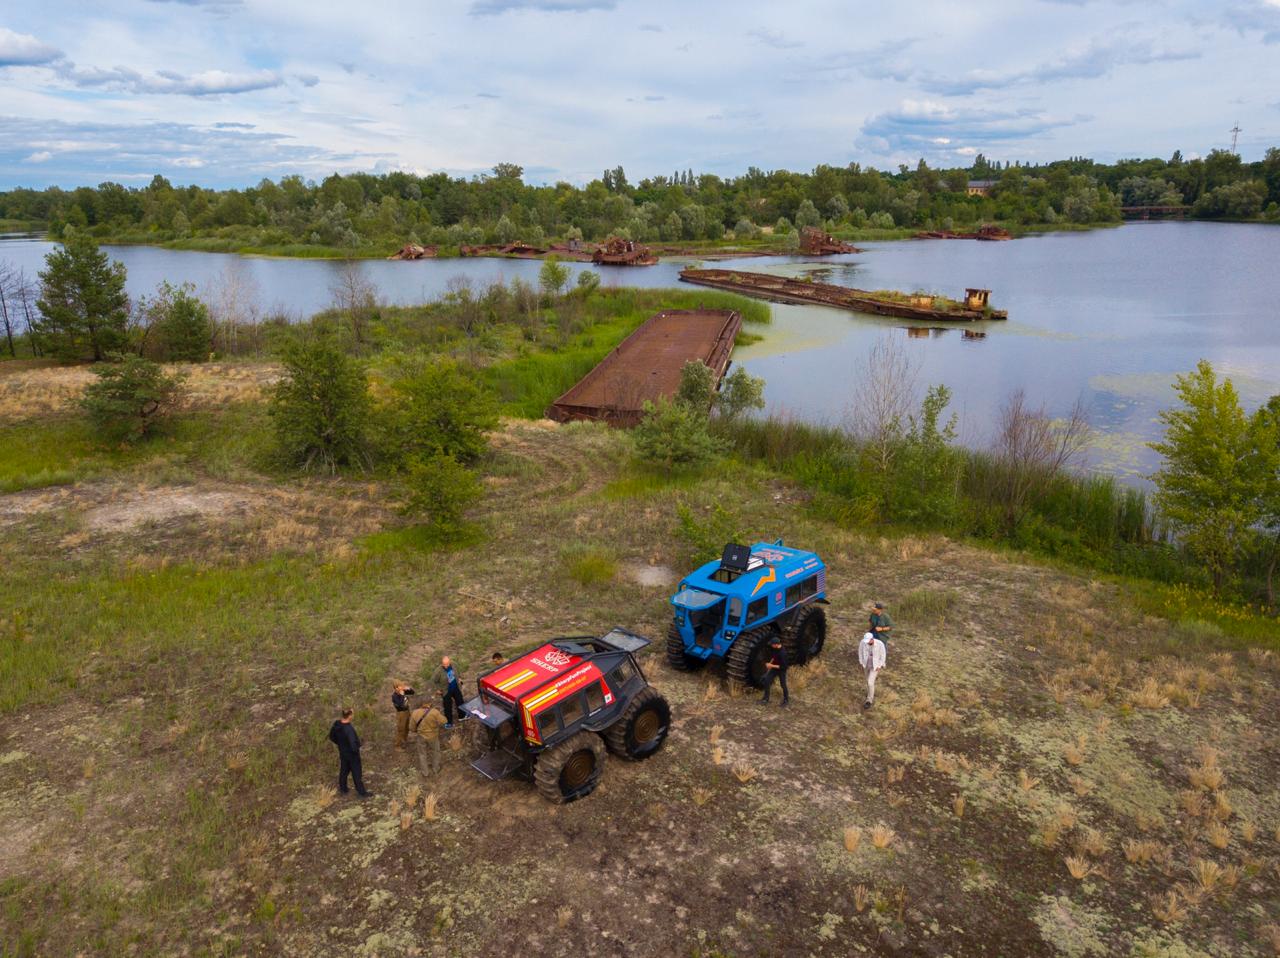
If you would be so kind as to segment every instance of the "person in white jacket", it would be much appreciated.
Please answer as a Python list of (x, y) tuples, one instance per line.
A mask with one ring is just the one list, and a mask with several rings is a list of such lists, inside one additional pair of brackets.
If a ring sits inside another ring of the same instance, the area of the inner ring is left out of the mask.
[(875, 637), (872, 633), (868, 632), (864, 636), (859, 645), (858, 653), (859, 661), (865, 672), (867, 680), (867, 698), (862, 708), (869, 709), (873, 706), (874, 699), (876, 676), (884, 668), (886, 661), (886, 647), (883, 641)]

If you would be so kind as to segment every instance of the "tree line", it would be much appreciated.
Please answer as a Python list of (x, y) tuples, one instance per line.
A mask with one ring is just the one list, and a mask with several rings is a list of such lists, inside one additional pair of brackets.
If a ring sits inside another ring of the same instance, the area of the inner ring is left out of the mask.
[[(309, 248), (380, 252), (410, 241), (440, 245), (621, 236), (643, 242), (754, 239), (765, 229), (785, 235), (804, 225), (823, 226), (833, 232), (875, 228), (953, 228), (994, 221), (1023, 226), (1116, 222), (1122, 205), (1186, 205), (1196, 216), (1280, 219), (1280, 150), (1273, 148), (1258, 162), (1246, 163), (1229, 151), (1216, 150), (1203, 158), (1127, 159), (1106, 165), (1081, 157), (1038, 164), (991, 162), (979, 154), (968, 168), (934, 169), (921, 159), (915, 168), (882, 171), (856, 163), (841, 167), (821, 165), (807, 173), (751, 168), (736, 178), (685, 170), (631, 182), (620, 165), (583, 186), (527, 184), (520, 165), (501, 162), (488, 174), (464, 178), (441, 173), (333, 174), (316, 183), (295, 175), (243, 189), (214, 190), (194, 185), (176, 186), (159, 174), (141, 189), (110, 182), (77, 188), (16, 189), (0, 193), (0, 219), (46, 223), (55, 238), (72, 226), (101, 239), (141, 242), (223, 242), (229, 248)], [(990, 181), (985, 195), (967, 195), (970, 180)]]

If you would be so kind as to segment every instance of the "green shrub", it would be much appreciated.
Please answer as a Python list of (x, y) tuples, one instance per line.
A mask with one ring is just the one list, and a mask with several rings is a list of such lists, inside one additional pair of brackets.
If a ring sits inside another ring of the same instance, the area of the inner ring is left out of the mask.
[(101, 438), (114, 442), (130, 443), (148, 437), (173, 409), (181, 397), (182, 377), (165, 374), (158, 364), (137, 356), (126, 356), (118, 362), (97, 365), (94, 369), (98, 379), (86, 387), (79, 404), (87, 414), (96, 434)]
[(595, 547), (576, 547), (565, 551), (561, 557), (563, 563), (570, 578), (582, 586), (590, 586), (604, 583), (612, 580), (616, 574), (617, 568), (616, 558), (610, 551)]
[(314, 340), (297, 342), (286, 347), (282, 357), (285, 375), (272, 392), (269, 408), (280, 449), (289, 463), (302, 469), (332, 472), (343, 466), (365, 467), (370, 463), (366, 432), (371, 408), (364, 371), (327, 337)]
[(704, 517), (699, 517), (682, 502), (677, 504), (677, 520), (676, 537), (688, 550), (690, 562), (694, 564), (704, 563), (721, 556), (725, 544), (732, 542), (743, 542), (744, 538), (736, 520), (720, 503), (715, 503)]
[(402, 474), (402, 482), (405, 500), (403, 510), (406, 514), (427, 519), (439, 536), (446, 539), (460, 535), (464, 528), (465, 511), (479, 499), (482, 493), (481, 483), (474, 473), (452, 456), (444, 453), (417, 454), (406, 462)]
[(442, 359), (421, 364), (401, 378), (392, 381), (390, 395), (377, 409), (378, 450), (382, 458), (395, 468), (411, 459), (441, 455), (449, 456), (466, 465), (473, 464), (486, 450), (485, 433), (497, 426), (496, 400), (491, 390), (472, 373), (452, 360)]

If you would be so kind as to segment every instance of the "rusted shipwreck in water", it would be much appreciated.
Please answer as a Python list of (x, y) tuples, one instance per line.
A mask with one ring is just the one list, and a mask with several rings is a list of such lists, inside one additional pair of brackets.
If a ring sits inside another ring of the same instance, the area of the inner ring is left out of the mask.
[(991, 224), (984, 224), (975, 231), (967, 232), (956, 232), (948, 230), (916, 232), (914, 239), (964, 239), (984, 241), (1003, 241), (1013, 239), (1012, 234), (1007, 230)]
[(862, 252), (853, 245), (837, 239), (821, 230), (814, 227), (803, 227), (800, 232), (799, 243), (799, 250), (802, 255), (833, 255)]
[(424, 245), (409, 243), (387, 258), (390, 260), (417, 260), (435, 258), (438, 252), (437, 247), (433, 245)]
[(682, 281), (716, 288), (776, 302), (822, 305), (867, 313), (930, 321), (959, 322), (1007, 319), (1007, 311), (992, 309), (989, 304), (990, 289), (968, 288), (963, 302), (923, 293), (906, 294), (888, 291), (869, 291), (830, 284), (759, 273), (721, 269), (685, 269), (679, 274)]
[(637, 425), (643, 417), (645, 403), (673, 397), (679, 386), (684, 365), (690, 361), (701, 361), (711, 368), (717, 386), (729, 368), (734, 341), (742, 322), (741, 314), (732, 310), (666, 310), (649, 318), (571, 389), (555, 401), (547, 411), (548, 418), (563, 422), (575, 420), (601, 421), (613, 426), (626, 427)]
[(613, 237), (597, 248), (592, 255), (592, 262), (598, 265), (648, 266), (657, 264), (658, 259), (648, 247), (630, 240)]

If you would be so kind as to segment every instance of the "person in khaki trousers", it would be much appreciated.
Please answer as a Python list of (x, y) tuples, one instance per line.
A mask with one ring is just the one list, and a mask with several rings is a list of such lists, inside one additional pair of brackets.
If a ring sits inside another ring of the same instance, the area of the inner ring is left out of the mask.
[[(441, 757), (440, 731), (446, 724), (446, 719), (440, 710), (427, 702), (410, 714), (410, 723), (416, 734), (416, 750), (419, 767), (424, 778), (439, 774)], [(430, 766), (428, 762), (428, 750), (430, 754)]]
[(395, 743), (396, 748), (403, 749), (407, 741), (411, 710), (407, 697), (415, 694), (414, 690), (402, 681), (398, 681), (393, 684), (392, 704), (396, 714), (396, 721), (397, 725)]

